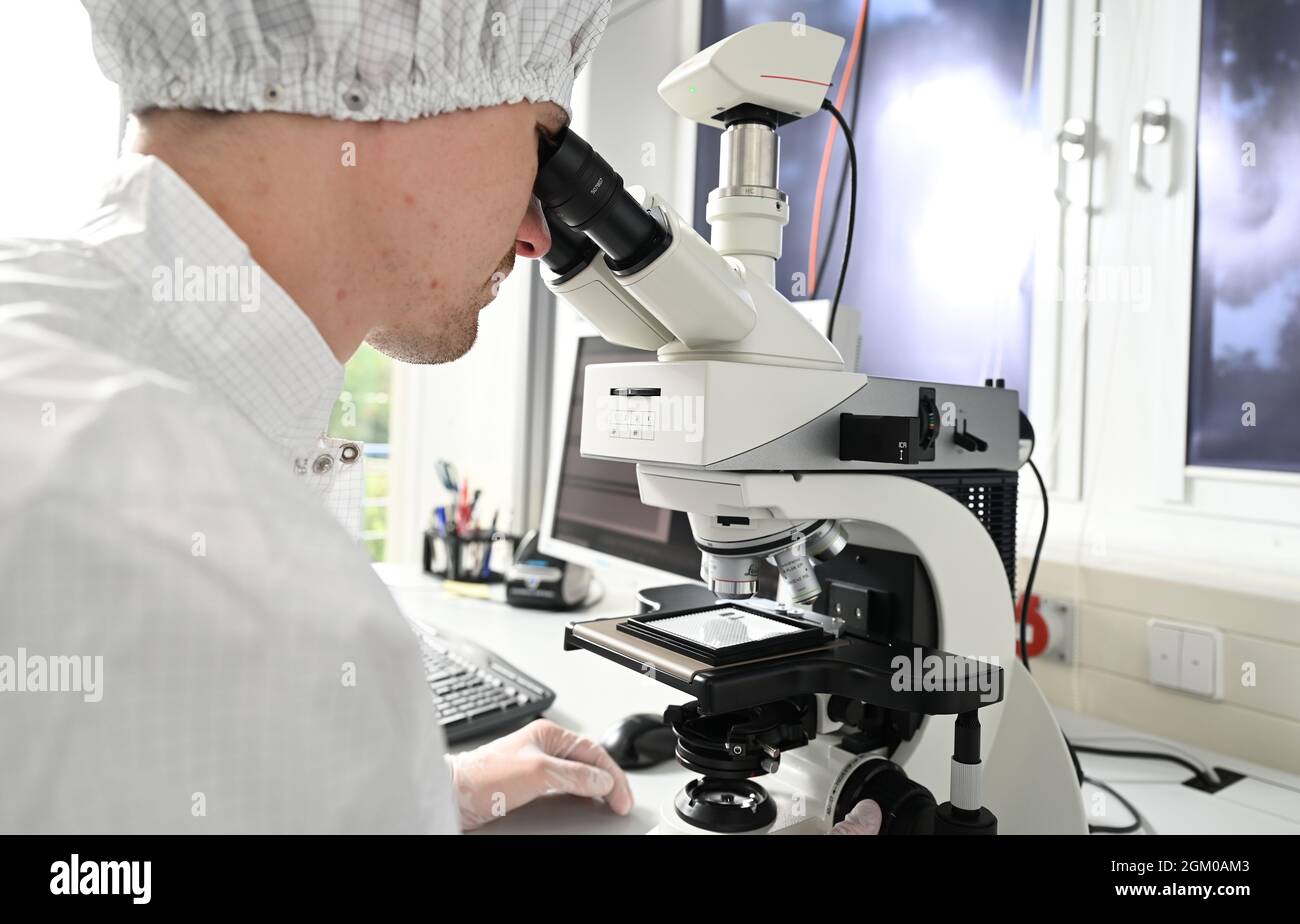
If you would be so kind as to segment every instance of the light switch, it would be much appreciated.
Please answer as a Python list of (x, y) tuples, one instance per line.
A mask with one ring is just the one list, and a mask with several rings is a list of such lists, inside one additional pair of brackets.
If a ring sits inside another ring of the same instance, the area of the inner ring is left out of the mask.
[(1152, 683), (1174, 688), (1180, 688), (1181, 651), (1182, 631), (1171, 625), (1153, 620), (1149, 625), (1149, 674)]
[(1204, 697), (1221, 698), (1221, 663), (1222, 635), (1217, 629), (1156, 620), (1148, 622), (1149, 644), (1149, 674), (1152, 683)]
[(1218, 684), (1218, 646), (1216, 637), (1208, 633), (1192, 630), (1183, 631), (1181, 651), (1180, 685), (1188, 692), (1203, 696), (1216, 696)]

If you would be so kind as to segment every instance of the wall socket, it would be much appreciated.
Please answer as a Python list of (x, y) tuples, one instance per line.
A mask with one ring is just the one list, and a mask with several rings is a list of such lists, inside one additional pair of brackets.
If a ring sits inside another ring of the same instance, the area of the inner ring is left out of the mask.
[[(1028, 624), (1025, 631), (1028, 650), (1031, 658), (1056, 662), (1067, 665), (1074, 663), (1074, 606), (1071, 600), (1033, 594), (1028, 611)], [(1016, 630), (1018, 639), (1020, 614), (1024, 611), (1024, 600), (1022, 596), (1015, 599)], [(1019, 657), (1018, 640), (1016, 650)]]
[(1148, 628), (1149, 677), (1153, 684), (1215, 700), (1223, 699), (1222, 676), (1222, 658), (1223, 644), (1222, 633), (1217, 630), (1201, 626), (1194, 626), (1158, 620), (1149, 620)]
[(1074, 609), (1072, 601), (1044, 596), (1039, 599), (1039, 610), (1048, 631), (1048, 645), (1039, 657), (1068, 665), (1074, 663)]

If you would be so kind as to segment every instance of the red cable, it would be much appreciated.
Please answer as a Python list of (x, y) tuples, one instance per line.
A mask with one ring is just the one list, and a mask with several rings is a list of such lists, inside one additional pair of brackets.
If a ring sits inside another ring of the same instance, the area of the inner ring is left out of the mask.
[[(816, 290), (816, 272), (819, 232), (821, 223), (821, 214), (826, 184), (838, 123), (832, 119), (828, 128), (815, 194), (810, 236), (807, 292), (809, 296)], [(868, 16), (869, 0), (863, 0), (846, 64), (835, 103), (837, 109), (842, 111), (853, 70), (857, 60)]]

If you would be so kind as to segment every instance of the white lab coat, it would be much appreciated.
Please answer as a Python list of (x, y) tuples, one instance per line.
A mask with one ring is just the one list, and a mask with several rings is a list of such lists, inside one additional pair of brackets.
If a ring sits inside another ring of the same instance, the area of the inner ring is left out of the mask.
[(0, 832), (453, 832), (457, 817), (437, 726), (414, 637), (360, 548), (322, 502), (343, 493), (359, 503), (359, 465), (341, 461), (341, 444), (319, 441), (342, 382), (342, 368), (306, 316), (268, 276), (260, 274), (256, 301), (221, 292), (206, 271), (260, 273), (246, 247), (189, 186), (156, 157), (126, 156), (98, 212), (71, 240), (0, 242), (0, 419), (4, 449), (0, 480)]

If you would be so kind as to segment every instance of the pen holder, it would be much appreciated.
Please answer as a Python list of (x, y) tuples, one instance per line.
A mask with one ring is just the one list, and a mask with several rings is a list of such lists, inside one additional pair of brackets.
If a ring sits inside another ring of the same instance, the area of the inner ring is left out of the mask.
[[(504, 581), (504, 571), (491, 569), (493, 563), (503, 568), (513, 561), (517, 537), (498, 530), (469, 530), (459, 535), (450, 532), (444, 536), (435, 528), (424, 532), (423, 568), (426, 572), (444, 579), (476, 583), (494, 584)], [(499, 542), (508, 543), (508, 551), (504, 559), (489, 551)]]

